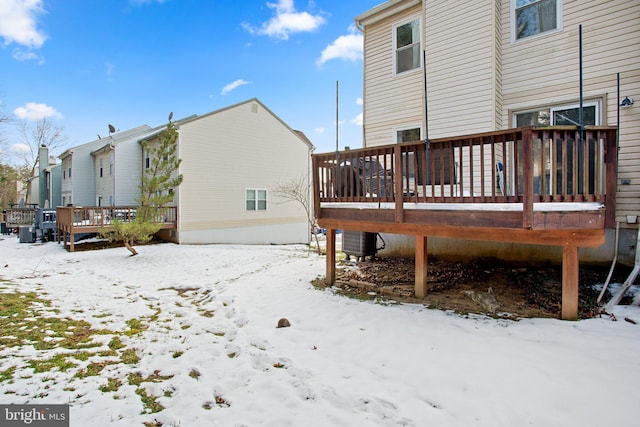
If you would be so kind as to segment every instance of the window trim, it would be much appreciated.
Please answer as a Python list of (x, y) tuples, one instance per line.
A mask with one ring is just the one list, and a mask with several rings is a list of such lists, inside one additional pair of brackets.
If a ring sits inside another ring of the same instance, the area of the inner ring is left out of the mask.
[(394, 143), (401, 143), (401, 141), (398, 141), (398, 132), (404, 131), (406, 130), (419, 129), (420, 133), (420, 140), (424, 139), (423, 138), (423, 132), (422, 125), (420, 124), (413, 124), (411, 125), (401, 126), (393, 128), (393, 139)]
[[(533, 108), (518, 110), (513, 110), (511, 114), (511, 120), (513, 128), (517, 127), (517, 114), (521, 114), (535, 112), (548, 109), (550, 116), (550, 126), (554, 126), (553, 119), (553, 112), (556, 111), (579, 108), (579, 103), (561, 103), (541, 106), (537, 108)], [(595, 115), (596, 121), (596, 127), (602, 123), (602, 106), (604, 102), (602, 99), (592, 99), (587, 101), (583, 101), (583, 108), (595, 106), (596, 111)]]
[[(268, 211), (268, 190), (265, 188), (245, 188), (244, 192), (245, 196), (244, 208), (245, 212), (264, 212)], [(255, 191), (255, 199), (252, 200), (255, 202), (255, 209), (248, 209), (247, 204), (249, 200), (247, 196), (248, 191)], [(264, 191), (265, 197), (264, 199), (265, 207), (264, 209), (259, 209), (259, 201), (262, 200), (258, 197), (260, 191)]]
[(516, 33), (517, 31), (516, 26), (517, 22), (516, 17), (516, 0), (510, 0), (510, 33), (511, 43), (518, 43), (539, 38), (551, 34), (559, 32), (563, 30), (563, 0), (556, 0), (556, 28), (552, 30), (542, 32), (529, 36), (523, 37), (518, 39)]
[(397, 71), (397, 28), (403, 25), (410, 23), (414, 21), (418, 21), (419, 42), (420, 52), (423, 50), (423, 34), (422, 19), (420, 15), (414, 15), (396, 23), (392, 27), (392, 76), (400, 76), (416, 72), (422, 69), (423, 66), (422, 55), (419, 55), (419, 66), (412, 69), (400, 72)]

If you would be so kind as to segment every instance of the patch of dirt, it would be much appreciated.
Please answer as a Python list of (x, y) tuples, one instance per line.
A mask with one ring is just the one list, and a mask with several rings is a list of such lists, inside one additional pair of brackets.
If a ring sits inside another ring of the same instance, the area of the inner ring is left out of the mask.
[[(520, 318), (542, 317), (549, 318), (559, 318), (561, 313), (562, 277), (562, 266), (523, 267), (499, 261), (480, 261), (460, 262), (428, 259), (428, 290), (424, 299), (414, 298), (414, 284), (415, 264), (413, 258), (398, 258), (386, 257), (360, 261), (341, 261), (336, 274), (336, 285), (342, 293), (361, 298), (379, 298), (401, 302), (421, 303), (428, 307), (465, 313), (481, 313), (497, 317)], [(581, 267), (579, 279), (579, 318), (589, 318), (599, 315), (600, 311), (596, 302), (599, 292), (593, 285), (605, 283), (609, 267)], [(624, 268), (616, 267), (612, 281), (622, 283), (630, 272)], [(605, 301), (611, 296), (607, 294)]]

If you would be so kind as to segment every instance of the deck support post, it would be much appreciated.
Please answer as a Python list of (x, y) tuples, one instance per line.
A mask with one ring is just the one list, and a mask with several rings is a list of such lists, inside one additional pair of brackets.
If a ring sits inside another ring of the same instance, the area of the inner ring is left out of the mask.
[(578, 296), (579, 274), (579, 266), (578, 247), (570, 246), (563, 247), (562, 270), (562, 301), (561, 318), (564, 320), (577, 320), (578, 316)]
[(415, 251), (415, 296), (418, 298), (423, 298), (426, 296), (427, 288), (427, 258), (428, 252), (427, 247), (428, 237), (417, 235), (415, 237), (416, 242)]
[(326, 270), (325, 285), (333, 285), (335, 281), (336, 271), (335, 263), (336, 261), (336, 250), (335, 246), (336, 236), (336, 229), (327, 228), (326, 231)]

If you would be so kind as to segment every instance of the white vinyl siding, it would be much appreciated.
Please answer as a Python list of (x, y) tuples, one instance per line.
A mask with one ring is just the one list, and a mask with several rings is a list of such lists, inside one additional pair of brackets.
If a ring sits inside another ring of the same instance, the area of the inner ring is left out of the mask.
[[(502, 104), (501, 70), (498, 64), (501, 57), (500, 18), (497, 7), (499, 0), (483, 0), (471, 2), (428, 2), (425, 21), (427, 60), (426, 68), (428, 88), (428, 130), (429, 138), (434, 138), (475, 133), (499, 129), (503, 126), (497, 110)], [(451, 22), (456, 22), (455, 28), (465, 31), (453, 29)]]
[[(585, 101), (601, 100), (600, 124), (616, 126), (617, 122), (617, 73), (620, 73), (620, 86), (621, 96), (640, 97), (640, 3), (636, 0), (573, 2), (563, 1), (563, 31), (551, 32), (543, 37), (532, 37), (512, 44), (509, 29), (510, 2), (503, 0), (503, 70), (504, 122), (510, 123), (514, 112), (535, 110), (556, 105), (576, 105), (579, 100), (579, 24), (583, 27), (583, 94)], [(620, 141), (618, 179), (631, 181), (629, 185), (618, 185), (617, 204), (617, 216), (622, 217), (628, 214), (636, 215), (640, 209), (640, 166), (637, 160), (640, 156), (640, 109), (635, 106), (620, 111)]]
[(258, 212), (246, 209), (246, 189), (262, 189), (271, 190), (294, 179), (306, 179), (309, 172), (309, 147), (287, 126), (257, 101), (250, 101), (214, 112), (182, 125), (178, 129), (180, 134), (179, 155), (182, 160), (180, 169), (184, 179), (178, 191), (180, 243), (262, 243), (279, 242), (283, 239), (291, 239), (292, 232), (298, 233), (295, 242), (306, 241), (309, 228), (304, 209), (298, 204), (273, 196), (270, 191), (268, 210)]
[(113, 194), (113, 177), (106, 173), (105, 172), (105, 164), (108, 164), (111, 153), (111, 150), (100, 150), (98, 153), (94, 154), (94, 163), (96, 167), (96, 173), (95, 177), (96, 183), (95, 187), (96, 197), (96, 201), (102, 195), (102, 205), (104, 205), (109, 196)]
[(364, 38), (365, 51), (364, 60), (364, 109), (363, 114), (365, 134), (364, 146), (371, 146), (395, 143), (394, 135), (389, 130), (410, 123), (423, 123), (424, 118), (423, 109), (424, 98), (423, 87), (423, 72), (407, 72), (396, 75), (394, 71), (395, 62), (393, 45), (394, 41), (393, 30), (395, 24), (405, 23), (413, 19), (422, 18), (420, 5), (366, 27)]

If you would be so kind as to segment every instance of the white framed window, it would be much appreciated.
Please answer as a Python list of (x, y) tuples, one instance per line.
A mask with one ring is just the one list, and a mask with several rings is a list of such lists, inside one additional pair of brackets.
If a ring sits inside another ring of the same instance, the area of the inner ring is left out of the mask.
[(395, 137), (395, 143), (409, 142), (421, 140), (421, 130), (420, 126), (412, 126), (414, 127), (398, 128), (394, 129)]
[(411, 19), (393, 26), (393, 59), (394, 75), (418, 69), (421, 67), (421, 25), (419, 17)]
[(267, 189), (246, 189), (245, 196), (245, 207), (246, 211), (267, 211)]
[[(103, 177), (103, 160), (101, 157), (99, 160), (99, 177)], [(98, 206), (100, 206), (99, 204)]]
[[(513, 127), (539, 126), (562, 125), (579, 125), (579, 104), (565, 104), (524, 111), (515, 112), (513, 116)], [(583, 115), (584, 125), (600, 125), (600, 101), (583, 102)]]
[(516, 41), (539, 35), (545, 33), (562, 30), (562, 0), (511, 0), (511, 23), (512, 41)]

